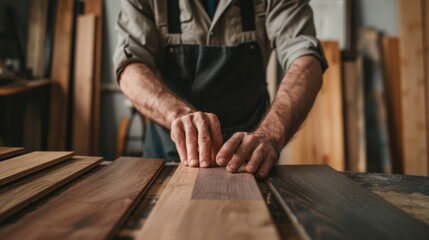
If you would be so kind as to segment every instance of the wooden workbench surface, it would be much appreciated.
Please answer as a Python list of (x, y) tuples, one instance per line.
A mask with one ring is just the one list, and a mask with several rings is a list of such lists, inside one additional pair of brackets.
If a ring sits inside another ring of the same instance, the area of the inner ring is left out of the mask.
[[(370, 190), (407, 213), (419, 219), (429, 225), (429, 182), (427, 177), (418, 177), (398, 175), (375, 174), (371, 173), (370, 174), (345, 172), (344, 175)], [(149, 214), (157, 202), (177, 168), (177, 164), (167, 164), (152, 185), (144, 197), (139, 203), (125, 223), (118, 235), (114, 239), (132, 239), (136, 232), (142, 228)], [(300, 239), (298, 233), (289, 219), (263, 180), (258, 185), (262, 193), (269, 210), (282, 239)], [(54, 192), (48, 196), (37, 201), (13, 216), (5, 222), (0, 223), (0, 228), (17, 221), (25, 215), (79, 182), (104, 166), (99, 166), (81, 177), (80, 179), (73, 182)]]

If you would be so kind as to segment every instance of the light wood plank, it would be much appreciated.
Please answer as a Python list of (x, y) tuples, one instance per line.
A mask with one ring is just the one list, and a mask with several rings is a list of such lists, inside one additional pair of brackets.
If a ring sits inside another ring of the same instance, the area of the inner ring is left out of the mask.
[(94, 14), (97, 18), (97, 24), (95, 34), (95, 54), (94, 71), (93, 98), (92, 102), (93, 108), (91, 119), (92, 120), (91, 139), (91, 155), (99, 155), (100, 118), (100, 102), (101, 84), (102, 62), (102, 56), (103, 34), (103, 0), (86, 0), (84, 12), (87, 14)]
[(254, 178), (251, 174), (244, 173), (230, 174), (223, 168), (213, 168), (207, 169), (179, 166), (164, 192), (149, 216), (141, 231), (137, 233), (136, 239), (253, 239), (278, 239), (278, 235), (270, 217), (269, 213)]
[(4, 147), (0, 147), (0, 160), (16, 156), (24, 153), (25, 152), (24, 148), (18, 148)]
[(137, 202), (141, 198), (164, 164), (163, 160), (155, 159), (127, 158), (123, 157), (116, 160), (112, 163), (77, 183), (55, 198), (38, 208), (21, 219), (16, 223), (4, 229), (0, 234), (0, 239), (102, 239), (111, 238), (116, 232), (118, 228)]
[(27, 68), (31, 69), (33, 77), (40, 78), (44, 76), (45, 50), (46, 36), (47, 26), (48, 10), (49, 0), (31, 0), (30, 3), (30, 12), (28, 28), (27, 60)]
[(48, 150), (64, 150), (66, 146), (67, 134), (66, 130), (68, 121), (68, 102), (69, 94), (72, 53), (72, 42), (74, 23), (74, 10), (76, 1), (71, 0), (56, 1), (56, 11), (55, 28), (51, 76), (53, 83), (51, 91), (51, 104), (49, 133), (48, 146)]
[(428, 152), (427, 139), (426, 100), (425, 92), (426, 84), (424, 78), (423, 33), (422, 32), (422, 4), (421, 0), (398, 0), (398, 5), (400, 24), (400, 42), (401, 64), (401, 93), (402, 119), (403, 124), (402, 131), (403, 136), (404, 166), (404, 173), (412, 175), (428, 175)]
[(320, 163), (327, 164), (338, 170), (345, 170), (345, 165), (343, 112), (341, 59), (338, 42), (332, 41), (322, 41), (329, 67), (323, 76), (324, 80), (323, 85), (317, 97), (313, 107), (303, 125), (289, 144), (287, 148), (287, 162), (290, 164), (311, 164)]
[[(426, 86), (425, 90), (426, 98), (426, 126), (429, 126), (429, 109), (428, 111), (429, 105), (429, 13), (429, 2), (426, 0), (422, 0), (423, 7), (422, 8), (423, 23), (424, 27), (423, 31), (424, 47), (424, 51), (423, 56), (425, 57), (424, 60), (425, 78), (425, 82)], [(427, 132), (427, 151), (429, 151), (429, 132)], [(428, 176), (429, 174), (429, 155), (427, 161), (427, 165), (428, 169), (427, 171)]]
[(40, 170), (65, 160), (73, 156), (73, 152), (33, 152), (28, 154), (27, 154), (0, 162), (0, 186), (12, 181)]
[(268, 181), (270, 188), (297, 228), (304, 239), (429, 239), (429, 226), (410, 216), (381, 198), (326, 165), (306, 166), (294, 165), (296, 166), (278, 166), (274, 168)]
[(72, 148), (77, 154), (84, 155), (91, 155), (91, 145), (93, 140), (92, 135), (92, 128), (94, 127), (92, 119), (93, 105), (94, 66), (95, 40), (96, 21), (97, 19), (94, 14), (86, 14), (78, 17), (77, 20), (76, 43), (75, 55), (74, 84), (73, 109), (73, 141)]
[(52, 167), (37, 173), (14, 184), (10, 185), (5, 188), (0, 189), (0, 221), (13, 214), (31, 202), (35, 201), (43, 196), (75, 178), (81, 174), (97, 165), (102, 161), (102, 157), (85, 157), (77, 156), (68, 161), (64, 162)]
[(391, 154), (393, 166), (393, 173), (403, 173), (403, 147), (402, 124), (401, 90), (400, 81), (400, 65), (399, 42), (399, 37), (394, 37), (384, 36), (382, 40), (383, 52), (383, 59), (386, 79), (385, 83), (387, 100), (386, 102), (389, 125), (390, 140), (391, 148)]

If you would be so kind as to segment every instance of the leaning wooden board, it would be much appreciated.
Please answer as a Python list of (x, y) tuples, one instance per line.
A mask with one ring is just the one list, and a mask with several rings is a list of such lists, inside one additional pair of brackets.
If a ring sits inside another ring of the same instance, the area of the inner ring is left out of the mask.
[(292, 165), (288, 166), (278, 166), (274, 168), (267, 182), (274, 193), (304, 239), (429, 239), (429, 226), (408, 215), (368, 190), (363, 188), (356, 183), (327, 166), (323, 165)]
[(176, 171), (173, 177), (150, 215), (141, 232), (138, 233), (136, 239), (255, 239), (279, 239), (267, 208), (254, 178), (251, 174), (243, 173), (230, 174), (223, 168), (211, 168), (207, 169), (186, 167), (181, 165)]
[(111, 238), (133, 207), (143, 195), (152, 181), (162, 168), (164, 161), (159, 159), (151, 159), (127, 158), (123, 157), (116, 160), (111, 164), (86, 178), (74, 185), (58, 196), (27, 215), (15, 224), (5, 228), (0, 234), (0, 239), (102, 239)]
[(18, 148), (4, 147), (0, 147), (0, 160), (4, 159), (18, 155), (19, 155), (25, 152), (26, 151), (22, 148)]
[(73, 152), (34, 152), (0, 162), (0, 186), (17, 179), (30, 174), (47, 167), (65, 160), (73, 156)]
[(77, 156), (68, 161), (66, 161), (45, 170), (39, 172), (15, 183), (0, 189), (0, 222), (4, 219), (27, 205), (59, 187), (95, 166), (102, 161), (102, 157), (81, 157)]

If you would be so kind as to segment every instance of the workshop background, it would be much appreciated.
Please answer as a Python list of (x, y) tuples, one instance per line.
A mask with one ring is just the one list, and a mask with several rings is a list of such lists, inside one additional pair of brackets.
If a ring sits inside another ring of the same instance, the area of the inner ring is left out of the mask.
[[(318, 34), (322, 41), (330, 66), (324, 77), (324, 85), (308, 118), (294, 139), (282, 153), (280, 163), (330, 164), (334, 169), (367, 172), (403, 173), (414, 175), (429, 175), (428, 150), (429, 88), (429, 3), (423, 0), (311, 0)], [(81, 155), (100, 155), (107, 160), (114, 160), (118, 155), (141, 156), (141, 147), (143, 143), (144, 119), (136, 113), (118, 88), (111, 59), (116, 42), (115, 21), (120, 9), (120, 0), (104, 0), (102, 10), (80, 1), (33, 0), (1, 0), (0, 5), (0, 146), (22, 146), (29, 152), (36, 150), (72, 150)], [(274, 94), (277, 82), (282, 77), (274, 53), (267, 72), (270, 94)]]

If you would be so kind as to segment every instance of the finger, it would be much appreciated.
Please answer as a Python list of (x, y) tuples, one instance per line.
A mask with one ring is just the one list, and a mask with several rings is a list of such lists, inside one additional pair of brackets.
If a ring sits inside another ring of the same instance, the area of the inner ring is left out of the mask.
[(255, 136), (246, 134), (242, 142), (238, 148), (237, 149), (232, 158), (229, 162), (227, 166), (227, 170), (230, 172), (237, 172), (245, 161), (248, 161), (252, 153), (256, 147), (258, 142), (257, 138)]
[(235, 133), (222, 147), (217, 155), (216, 160), (217, 164), (221, 166), (226, 166), (228, 162), (229, 162), (240, 145), (245, 135), (243, 132), (238, 132), (240, 133)]
[(199, 165), (201, 167), (209, 167), (209, 163), (211, 156), (211, 138), (208, 125), (209, 125), (209, 123), (204, 114), (200, 113), (197, 113), (193, 120), (197, 128), (198, 142), (199, 162), (200, 160)]
[(220, 123), (216, 115), (214, 114), (209, 114), (211, 113), (207, 114), (208, 120), (210, 121), (209, 128), (212, 141), (211, 144), (212, 156), (212, 160), (215, 160), (218, 153), (221, 147), (223, 141), (222, 138), (221, 128)]
[(265, 147), (264, 149), (263, 145), (259, 145), (253, 152), (245, 168), (248, 173), (255, 173), (258, 168), (260, 167), (261, 163), (265, 156)]
[(276, 161), (275, 157), (271, 155), (269, 155), (263, 160), (258, 170), (257, 171), (257, 176), (260, 178), (266, 178), (269, 172), (273, 166), (275, 161)]
[(170, 133), (171, 138), (175, 144), (181, 161), (186, 167), (188, 164), (186, 147), (186, 143), (185, 141), (186, 139), (182, 122), (179, 120), (177, 120), (172, 123), (171, 130), (171, 135)]
[(198, 142), (197, 133), (193, 123), (191, 119), (193, 117), (188, 117), (183, 120), (183, 122), (185, 131), (187, 156), (189, 166), (193, 167), (197, 167), (199, 166), (198, 157)]

